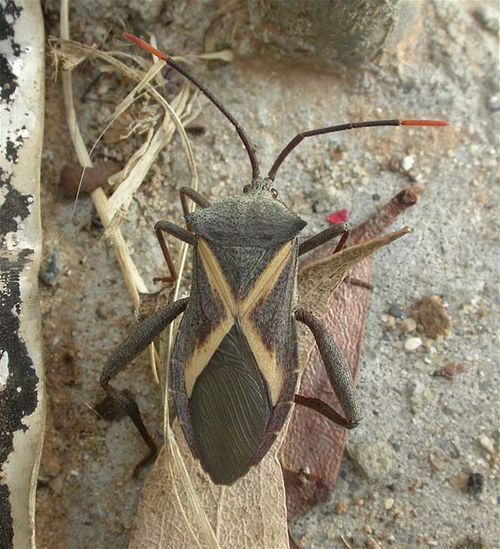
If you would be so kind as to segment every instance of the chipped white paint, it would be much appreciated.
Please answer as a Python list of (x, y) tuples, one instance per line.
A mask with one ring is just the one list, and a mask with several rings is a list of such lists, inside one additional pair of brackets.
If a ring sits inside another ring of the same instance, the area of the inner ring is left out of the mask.
[(8, 367), (9, 363), (9, 359), (7, 351), (3, 351), (0, 360), (0, 391), (2, 391), (7, 383), (7, 379), (9, 375), (9, 369)]
[[(1, 547), (30, 548), (35, 547), (35, 500), (38, 470), (42, 446), (45, 421), (45, 405), (41, 348), (41, 334), (37, 276), (40, 264), (42, 240), (41, 233), (39, 188), (40, 184), (40, 164), (43, 139), (44, 103), (44, 46), (45, 42), (43, 16), (39, 1), (32, 0), (13, 0), (9, 3), (16, 16), (6, 14), (13, 35), (7, 40), (0, 41), (0, 49), (8, 65), (8, 77), (17, 84), (14, 92), (0, 101), (0, 163), (5, 183), (0, 193), (0, 205), (14, 194), (17, 207), (10, 213), (8, 229), (2, 244), (2, 257), (6, 271), (0, 274), (0, 287), (5, 311), (8, 306), (16, 323), (11, 323), (9, 337), (16, 338), (17, 344), (0, 350), (0, 390), (7, 388), (6, 394), (19, 406), (10, 406), (11, 400), (5, 402), (5, 408), (11, 416), (7, 424), (8, 456), (0, 466), (1, 485), (9, 500), (0, 510), (0, 543)], [(6, 155), (8, 142), (11, 150)], [(21, 349), (18, 357), (16, 349)]]

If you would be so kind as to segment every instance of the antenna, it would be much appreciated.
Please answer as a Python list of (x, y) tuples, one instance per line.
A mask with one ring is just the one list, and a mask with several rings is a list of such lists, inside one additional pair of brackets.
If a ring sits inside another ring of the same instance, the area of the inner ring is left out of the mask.
[(254, 147), (244, 129), (236, 120), (233, 116), (222, 104), (198, 79), (177, 63), (169, 56), (161, 52), (143, 40), (136, 36), (125, 32), (122, 36), (127, 40), (164, 61), (182, 75), (194, 84), (219, 110), (230, 122), (235, 128), (247, 151), (252, 168), (252, 181), (256, 180), (260, 174), (259, 166)]
[(273, 182), (277, 171), (290, 152), (307, 137), (360, 128), (382, 126), (428, 126), (435, 127), (448, 126), (447, 122), (432, 120), (400, 120), (395, 119), (391, 120), (382, 120), (358, 122), (322, 128), (308, 131), (300, 133), (293, 138), (280, 153), (271, 168), (268, 174), (268, 178)]

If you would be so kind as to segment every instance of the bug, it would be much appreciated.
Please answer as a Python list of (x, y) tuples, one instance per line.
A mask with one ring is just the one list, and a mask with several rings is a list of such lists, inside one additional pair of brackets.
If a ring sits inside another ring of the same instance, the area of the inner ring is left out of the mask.
[[(380, 120), (332, 126), (301, 133), (294, 137), (279, 154), (266, 177), (262, 177), (254, 148), (243, 128), (213, 94), (192, 75), (170, 58), (135, 36), (124, 34), (125, 38), (157, 56), (197, 86), (234, 126), (247, 152), (252, 167), (252, 180), (243, 187), (243, 195), (211, 204), (194, 189), (183, 187), (180, 192), (187, 229), (166, 221), (156, 222), (155, 230), (170, 273), (169, 281), (175, 281), (177, 275), (164, 234), (172, 235), (193, 247), (192, 279), (190, 297), (181, 299), (158, 311), (136, 327), (106, 362), (100, 380), (103, 390), (130, 416), (154, 456), (156, 444), (144, 425), (138, 407), (128, 392), (115, 389), (109, 381), (139, 354), (176, 318), (183, 313), (171, 356), (170, 387), (180, 423), (190, 449), (215, 484), (231, 485), (264, 457), (282, 428), (294, 402), (313, 409), (346, 428), (354, 428), (361, 419), (361, 412), (350, 371), (333, 339), (319, 318), (307, 310), (297, 308), (295, 290), (299, 257), (332, 239), (340, 237), (335, 252), (344, 247), (350, 231), (348, 222), (334, 225), (300, 243), (298, 237), (306, 223), (279, 201), (274, 182), (279, 167), (294, 148), (306, 137), (369, 126), (445, 126), (446, 122), (427, 120)], [(339, 399), (344, 416), (320, 400), (295, 394), (299, 371), (297, 345), (296, 322), (304, 323), (313, 334), (333, 388)], [(194, 201), (200, 209), (189, 214), (187, 199)]]

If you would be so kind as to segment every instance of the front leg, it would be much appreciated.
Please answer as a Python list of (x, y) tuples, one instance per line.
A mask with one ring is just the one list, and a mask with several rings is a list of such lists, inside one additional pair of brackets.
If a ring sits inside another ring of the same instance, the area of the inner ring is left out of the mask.
[(185, 186), (180, 189), (180, 195), (184, 216), (189, 215), (190, 211), (188, 202), (187, 201), (188, 198), (192, 200), (195, 204), (202, 208), (206, 208), (210, 206), (210, 202), (202, 195), (192, 188), (187, 186)]
[(176, 269), (166, 241), (162, 232), (166, 232), (187, 243), (193, 246), (195, 239), (194, 235), (188, 231), (166, 220), (160, 220), (155, 225), (155, 231), (163, 254), (170, 273), (170, 277), (155, 278), (153, 282), (162, 281), (169, 284), (172, 284), (176, 282), (178, 277)]
[(296, 395), (296, 403), (312, 408), (329, 419), (347, 428), (355, 428), (362, 419), (357, 395), (350, 370), (335, 342), (322, 321), (312, 313), (303, 309), (299, 309), (294, 313), (297, 320), (307, 325), (313, 334), (332, 386), (346, 417), (343, 417), (327, 404), (318, 399)]
[(299, 245), (299, 256), (306, 253), (338, 236), (342, 235), (340, 240), (333, 253), (338, 252), (342, 250), (347, 240), (352, 229), (351, 225), (347, 222), (342, 222), (344, 223), (335, 224), (306, 240)]
[(174, 319), (186, 309), (189, 298), (183, 298), (156, 312), (137, 326), (119, 346), (105, 363), (100, 379), (100, 384), (114, 405), (129, 416), (150, 449), (150, 455), (137, 466), (139, 467), (156, 455), (157, 448), (154, 440), (149, 433), (143, 421), (137, 404), (127, 391), (120, 391), (108, 383), (148, 346)]

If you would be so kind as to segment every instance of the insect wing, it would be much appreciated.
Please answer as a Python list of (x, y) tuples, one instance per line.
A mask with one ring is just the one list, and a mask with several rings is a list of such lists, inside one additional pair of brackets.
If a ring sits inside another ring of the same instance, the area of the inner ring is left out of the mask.
[(212, 480), (218, 484), (231, 484), (247, 472), (262, 442), (269, 419), (272, 413), (272, 406), (269, 399), (267, 388), (244, 334), (239, 326), (235, 323), (225, 337), (194, 385), (193, 392), (189, 401), (189, 410), (197, 449), (203, 468), (210, 473)]

